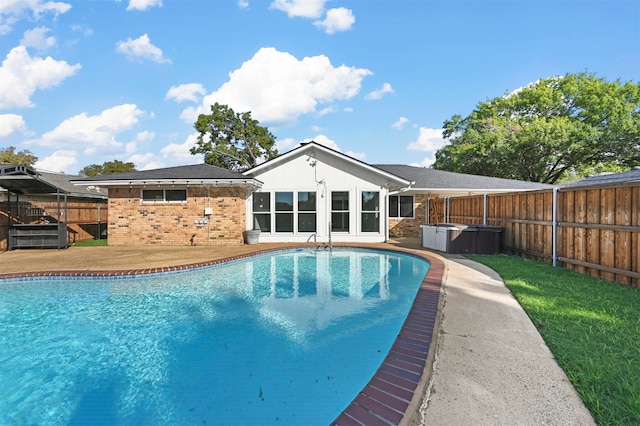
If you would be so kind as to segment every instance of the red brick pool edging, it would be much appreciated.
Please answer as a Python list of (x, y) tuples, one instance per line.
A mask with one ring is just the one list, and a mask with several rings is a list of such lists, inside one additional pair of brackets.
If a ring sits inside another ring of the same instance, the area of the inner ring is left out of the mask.
[[(440, 294), (445, 267), (444, 262), (428, 253), (393, 247), (376, 249), (399, 252), (419, 257), (431, 263), (429, 269), (417, 293), (411, 308), (403, 325), (390, 350), (380, 366), (369, 382), (346, 408), (330, 425), (340, 426), (398, 425), (406, 415), (412, 401), (423, 396), (416, 393), (427, 364), (429, 353), (436, 331)], [(122, 270), (76, 270), (46, 271), (0, 274), (0, 279), (48, 277), (122, 277), (171, 272), (211, 266), (262, 254), (299, 248), (297, 245), (283, 248), (258, 250), (254, 252), (214, 260), (176, 266)], [(372, 249), (371, 247), (352, 245), (338, 246), (340, 247)]]
[(384, 360), (370, 381), (347, 407), (330, 425), (344, 426), (398, 425), (405, 416), (413, 400), (422, 398), (422, 392), (418, 393), (418, 387), (423, 378), (432, 343), (437, 333), (436, 328), (442, 283), (445, 267), (444, 262), (437, 258), (426, 253), (393, 248), (384, 250), (395, 251), (420, 257), (430, 263), (429, 269), (420, 287), (405, 321), (396, 339)]

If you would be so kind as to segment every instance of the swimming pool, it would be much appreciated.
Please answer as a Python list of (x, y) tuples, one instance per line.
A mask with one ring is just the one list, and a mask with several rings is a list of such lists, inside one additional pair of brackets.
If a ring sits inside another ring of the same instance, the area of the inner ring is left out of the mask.
[(387, 353), (404, 320), (428, 268), (427, 261), (395, 252), (338, 249), (331, 251), (290, 251), (270, 254), (193, 271), (128, 279), (52, 279), (37, 281), (7, 281), (0, 283), (0, 423), (33, 424), (329, 424), (367, 383)]

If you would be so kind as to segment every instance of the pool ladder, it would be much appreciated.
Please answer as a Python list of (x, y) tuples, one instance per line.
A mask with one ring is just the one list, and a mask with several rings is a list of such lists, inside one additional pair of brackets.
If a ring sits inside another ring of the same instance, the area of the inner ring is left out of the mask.
[(329, 242), (321, 245), (317, 245), (317, 233), (314, 233), (309, 236), (306, 242), (307, 242), (308, 244), (313, 237), (314, 243), (315, 245), (316, 243), (316, 250), (320, 250), (321, 248), (325, 250), (328, 250), (326, 249), (332, 250), (331, 233), (329, 230)]

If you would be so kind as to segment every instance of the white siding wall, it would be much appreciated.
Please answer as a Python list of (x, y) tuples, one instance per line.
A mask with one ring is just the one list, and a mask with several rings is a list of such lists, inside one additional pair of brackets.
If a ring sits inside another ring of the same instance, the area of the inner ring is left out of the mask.
[[(319, 158), (312, 158), (307, 155), (301, 155), (275, 168), (254, 176), (265, 184), (259, 192), (294, 191), (294, 203), (297, 203), (297, 191), (317, 192), (317, 224), (316, 241), (320, 243), (329, 242), (329, 222), (331, 218), (331, 191), (349, 191), (349, 233), (331, 233), (332, 242), (381, 242), (387, 239), (386, 205), (388, 192), (380, 176), (362, 167), (355, 166), (338, 158), (324, 155), (320, 152), (315, 155)], [(362, 191), (377, 191), (380, 195), (380, 224), (378, 232), (361, 232), (361, 195)], [(305, 242), (311, 238), (313, 242), (312, 232), (298, 233), (294, 227), (294, 233), (276, 233), (272, 214), (272, 229), (271, 233), (261, 232), (260, 242)], [(249, 197), (247, 205), (247, 226), (250, 230), (253, 226), (252, 197)]]

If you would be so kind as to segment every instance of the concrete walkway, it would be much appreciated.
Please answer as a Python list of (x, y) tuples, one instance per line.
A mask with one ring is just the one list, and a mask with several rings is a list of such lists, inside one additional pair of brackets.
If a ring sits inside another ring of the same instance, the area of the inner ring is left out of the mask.
[(594, 425), (594, 421), (567, 377), (556, 361), (533, 324), (497, 274), (489, 268), (459, 256), (445, 257), (446, 269), (441, 304), (441, 320), (433, 372), (420, 413), (424, 425)]

